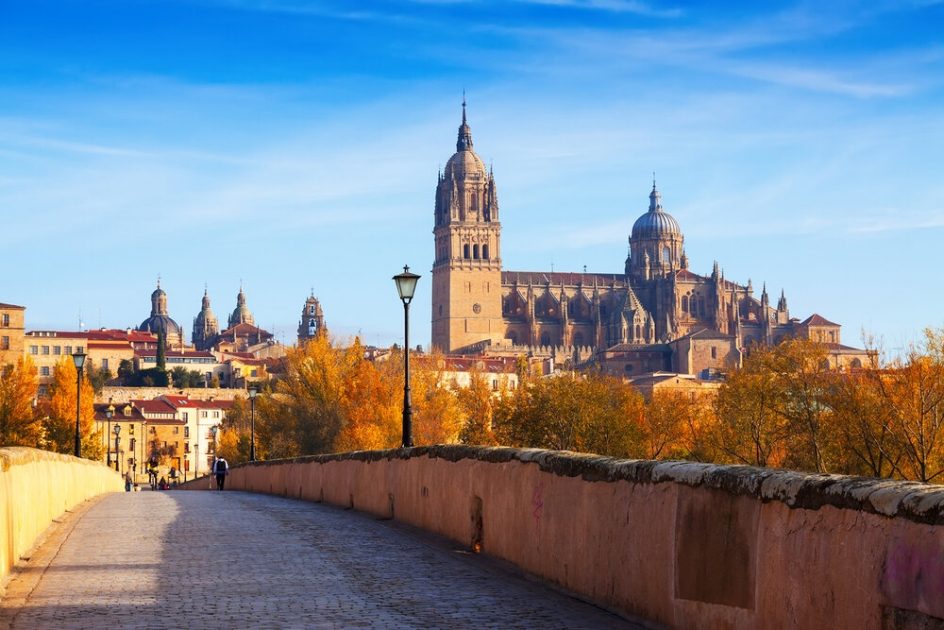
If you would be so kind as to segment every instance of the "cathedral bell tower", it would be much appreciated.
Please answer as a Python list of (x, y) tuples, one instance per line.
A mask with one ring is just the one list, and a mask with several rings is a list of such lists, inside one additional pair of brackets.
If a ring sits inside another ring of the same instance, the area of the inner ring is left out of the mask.
[(471, 131), (466, 119), (466, 102), (462, 101), (462, 122), (459, 127), (456, 153), (449, 159), (443, 172), (439, 174), (436, 192), (434, 226), (435, 257), (432, 272), (432, 345), (443, 352), (454, 352), (469, 345), (485, 341), (500, 343), (504, 335), (501, 305), (501, 275), (499, 211), (494, 177), (474, 151)]

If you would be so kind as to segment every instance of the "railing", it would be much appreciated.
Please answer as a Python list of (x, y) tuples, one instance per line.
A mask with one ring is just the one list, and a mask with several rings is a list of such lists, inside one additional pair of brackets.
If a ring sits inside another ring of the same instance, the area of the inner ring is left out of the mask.
[[(897, 628), (944, 622), (944, 486), (683, 462), (630, 461), (570, 453), (523, 449), (440, 446), (298, 458), (233, 467), (226, 488), (268, 493), (348, 507), (409, 523), (508, 561), (600, 605), (674, 627), (801, 628)], [(193, 489), (208, 489), (206, 480), (193, 484)]]

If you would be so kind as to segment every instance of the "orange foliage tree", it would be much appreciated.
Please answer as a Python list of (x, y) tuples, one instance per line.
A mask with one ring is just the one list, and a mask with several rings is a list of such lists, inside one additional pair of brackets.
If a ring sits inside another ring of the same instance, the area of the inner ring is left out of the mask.
[[(40, 404), (41, 412), (44, 416), (45, 444), (48, 449), (62, 453), (73, 453), (77, 404), (77, 372), (73, 362), (68, 358), (63, 358), (55, 365), (53, 382), (50, 387), (50, 396)], [(81, 440), (81, 456), (88, 459), (97, 460), (103, 459), (105, 450), (101, 431), (96, 428), (94, 420), (94, 389), (88, 378), (83, 378), (81, 382), (81, 405), (79, 411), (79, 424)]]
[(42, 445), (43, 429), (42, 424), (36, 415), (33, 406), (37, 388), (36, 368), (29, 356), (20, 358), (10, 371), (0, 377), (0, 445), (9, 446), (27, 446), (38, 448)]

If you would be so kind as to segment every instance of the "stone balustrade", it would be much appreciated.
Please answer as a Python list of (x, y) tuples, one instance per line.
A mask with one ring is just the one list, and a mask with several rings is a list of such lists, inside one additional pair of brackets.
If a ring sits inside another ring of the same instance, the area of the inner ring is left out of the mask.
[(123, 482), (119, 474), (102, 463), (24, 447), (0, 447), (0, 587), (16, 561), (32, 548), (37, 539), (56, 518), (85, 500), (103, 493), (123, 490)]
[[(571, 453), (526, 449), (437, 446), (385, 451), (359, 452), (264, 462), (232, 467), (226, 488), (329, 503), (395, 519), (450, 538), (463, 545), (500, 558), (603, 607), (673, 627), (750, 628), (922, 628), (944, 625), (944, 487), (926, 484), (680, 462), (630, 461)], [(208, 479), (184, 485), (194, 489), (209, 489)]]

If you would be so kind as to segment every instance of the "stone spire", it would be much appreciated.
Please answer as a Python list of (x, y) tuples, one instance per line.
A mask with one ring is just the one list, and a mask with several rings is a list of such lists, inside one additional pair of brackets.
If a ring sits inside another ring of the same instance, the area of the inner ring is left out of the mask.
[(787, 311), (787, 303), (784, 290), (782, 289), (781, 295), (778, 302), (777, 309), (778, 311), (785, 312)]
[(465, 96), (463, 93), (462, 110), (462, 122), (458, 129), (457, 152), (473, 150), (473, 144), (471, 130), (467, 123), (466, 108), (466, 101)]
[(662, 211), (661, 194), (657, 189), (655, 177), (655, 173), (653, 173), (653, 187), (649, 197), (650, 201), (649, 212), (658, 212)]

